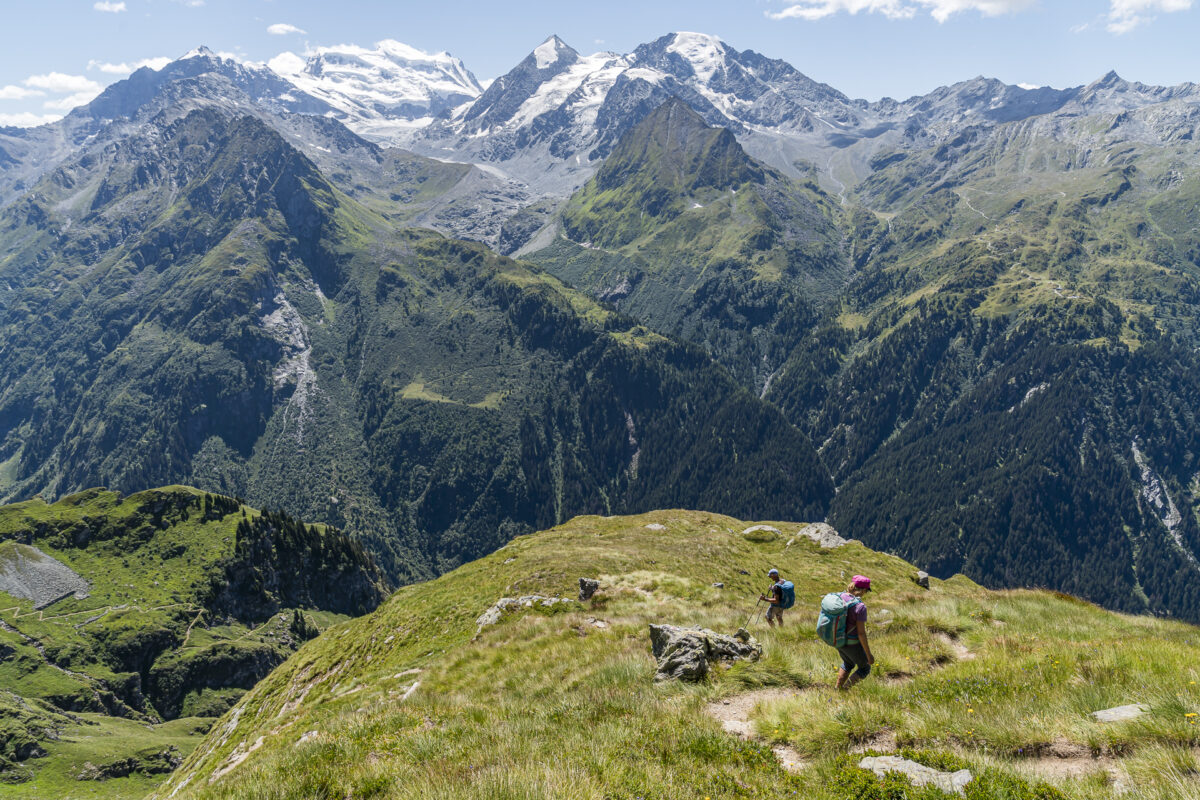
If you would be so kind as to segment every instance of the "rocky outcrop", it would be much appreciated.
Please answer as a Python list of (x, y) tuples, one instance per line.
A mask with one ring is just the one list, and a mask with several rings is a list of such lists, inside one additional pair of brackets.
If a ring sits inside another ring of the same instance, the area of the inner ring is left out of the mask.
[(697, 627), (687, 628), (670, 625), (650, 625), (650, 635), (653, 653), (658, 663), (655, 681), (674, 679), (693, 682), (703, 680), (709, 672), (710, 662), (717, 661), (731, 662), (744, 659), (754, 661), (762, 656), (762, 646), (742, 629), (733, 637)]
[(549, 608), (562, 603), (568, 603), (575, 602), (568, 598), (552, 597), (540, 595), (528, 595), (515, 598), (502, 598), (480, 616), (475, 622), (479, 628), (498, 623), (506, 613), (524, 608), (532, 608), (536, 606)]
[(600, 584), (599, 580), (580, 577), (579, 580), (579, 586), (578, 601), (583, 602), (588, 600), (600, 589)]
[(798, 531), (797, 535), (807, 537), (825, 549), (831, 549), (843, 546), (850, 541), (840, 536), (834, 528), (826, 523), (820, 522), (810, 524)]
[(860, 768), (870, 770), (881, 778), (892, 772), (903, 774), (917, 787), (931, 785), (944, 792), (962, 794), (965, 786), (974, 778), (969, 770), (963, 769), (952, 773), (940, 771), (916, 762), (896, 756), (864, 757), (859, 763)]
[(149, 749), (141, 751), (132, 756), (121, 758), (100, 766), (87, 761), (75, 776), (78, 781), (102, 781), (114, 778), (123, 778), (135, 773), (146, 775), (165, 774), (171, 772), (182, 763), (182, 757), (177, 747), (171, 746), (165, 749)]
[(923, 570), (917, 572), (913, 579), (916, 584), (925, 589), (929, 589), (929, 574)]

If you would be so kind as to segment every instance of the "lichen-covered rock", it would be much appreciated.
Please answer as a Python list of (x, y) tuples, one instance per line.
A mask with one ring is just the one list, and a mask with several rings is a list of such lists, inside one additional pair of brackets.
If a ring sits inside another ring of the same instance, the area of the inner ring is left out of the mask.
[(658, 662), (656, 681), (674, 679), (694, 682), (702, 680), (707, 676), (711, 661), (757, 660), (762, 654), (762, 647), (748, 633), (740, 630), (737, 636), (731, 636), (696, 627), (687, 628), (670, 625), (650, 625), (652, 650)]
[(944, 792), (962, 794), (965, 786), (974, 778), (969, 770), (963, 769), (952, 773), (940, 771), (916, 762), (896, 756), (864, 757), (859, 763), (860, 768), (870, 770), (879, 777), (883, 777), (890, 772), (897, 772), (905, 775), (917, 787), (931, 785)]
[(768, 525), (754, 525), (743, 530), (742, 535), (746, 540), (757, 543), (765, 543), (773, 541), (782, 533), (779, 529)]
[(600, 589), (600, 584), (599, 580), (580, 577), (579, 580), (579, 588), (578, 601), (583, 602), (588, 600)]
[(480, 616), (476, 621), (478, 627), (497, 624), (505, 613), (523, 608), (532, 608), (536, 606), (551, 607), (561, 603), (575, 602), (569, 598), (551, 597), (540, 595), (527, 595), (515, 598), (502, 598)]

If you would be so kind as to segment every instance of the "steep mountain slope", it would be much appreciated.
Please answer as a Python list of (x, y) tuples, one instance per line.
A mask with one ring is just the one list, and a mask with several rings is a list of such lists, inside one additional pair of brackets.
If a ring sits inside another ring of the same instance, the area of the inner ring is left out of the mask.
[(1193, 101), (1169, 97), (1157, 105), (1114, 115), (1051, 114), (967, 133), (936, 148), (881, 156), (876, 174), (855, 189), (862, 201), (880, 210), (856, 214), (853, 235), (859, 274), (824, 322), (796, 350), (767, 395), (816, 441), (841, 488), (831, 519), (852, 533), (946, 574), (959, 570), (997, 585), (1051, 585), (1115, 607), (1197, 618), (1196, 561), (1200, 538), (1195, 501), (1195, 419), (1200, 407), (1194, 346), (1199, 293), (1194, 203), (1200, 172), (1194, 136), (1199, 115)]
[(779, 363), (778, 334), (811, 318), (813, 304), (837, 292), (845, 282), (847, 265), (838, 228), (839, 210), (813, 183), (800, 184), (748, 157), (728, 129), (710, 127), (682, 101), (675, 98), (662, 105), (623, 137), (593, 179), (566, 204), (560, 219), (564, 238), (530, 257), (556, 275), (662, 331), (700, 344), (749, 387), (759, 391)]
[[(21, 785), (22, 795), (50, 797), (79, 780), (119, 779), (104, 794), (136, 795), (173, 767), (212, 721), (306, 640), (334, 621), (371, 611), (387, 596), (383, 577), (358, 543), (335, 531), (307, 526), (279, 512), (260, 513), (232, 499), (181, 487), (168, 487), (128, 496), (92, 489), (48, 505), (39, 499), (0, 508), (0, 680), (7, 691), (0, 701), (0, 780)], [(129, 734), (141, 727), (142, 742)]]
[[(429, 583), (403, 588), (374, 614), (324, 633), (256, 687), (155, 794), (158, 798), (343, 797), (413, 798), (563, 797), (728, 798), (794, 796), (822, 800), (954, 797), (892, 777), (883, 782), (857, 766), (865, 753), (897, 751), (941, 769), (971, 768), (967, 798), (1107, 800), (1134, 786), (1140, 797), (1164, 800), (1194, 793), (1197, 689), (1192, 625), (1113, 614), (1066, 596), (1034, 591), (988, 592), (960, 576), (922, 590), (912, 580), (914, 567), (855, 543), (824, 550), (791, 522), (744, 534), (748, 524), (720, 515), (665, 511), (629, 518), (584, 517), (511, 543), (501, 551)], [(765, 648), (762, 660), (712, 668), (701, 686), (656, 681), (647, 624), (701, 625), (728, 634), (743, 625), (771, 565), (796, 582), (797, 603), (780, 631), (767, 631), (760, 619), (749, 627)], [(822, 595), (860, 571), (874, 578), (868, 604), (874, 674), (846, 695), (831, 691), (838, 655), (812, 635), (810, 625)], [(517, 606), (491, 625), (478, 618), (499, 598), (526, 595), (569, 598), (551, 606)], [(1100, 724), (1088, 712), (1129, 703), (1144, 703), (1149, 714), (1133, 722)], [(575, 603), (578, 576), (597, 577), (602, 587), (591, 600)], [(790, 769), (775, 755), (783, 747)]]
[(161, 113), (115, 146), (89, 149), (51, 173), (0, 218), (0, 277), (6, 288), (0, 302), (0, 492), (14, 498), (104, 484), (123, 491), (178, 480), (291, 511), (359, 534), (392, 578), (420, 578), (488, 552), (516, 533), (585, 511), (639, 510), (667, 503), (823, 515), (833, 489), (810, 444), (774, 410), (743, 391), (699, 353), (636, 326), (527, 266), (428, 232), (399, 230), (381, 214), (346, 197), (308, 160), (257, 118), (202, 107), (187, 113)]

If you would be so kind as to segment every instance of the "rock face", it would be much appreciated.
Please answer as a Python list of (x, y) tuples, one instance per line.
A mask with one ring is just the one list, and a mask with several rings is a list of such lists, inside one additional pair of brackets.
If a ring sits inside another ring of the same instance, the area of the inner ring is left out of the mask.
[(550, 607), (562, 603), (569, 603), (573, 602), (570, 598), (551, 597), (540, 595), (528, 595), (515, 598), (502, 598), (480, 616), (476, 621), (478, 628), (498, 623), (505, 613), (523, 608), (531, 608), (535, 606)]
[(0, 544), (0, 589), (17, 598), (31, 600), (35, 609), (41, 609), (68, 596), (80, 599), (88, 597), (90, 590), (88, 582), (64, 564), (35, 547), (10, 541)]
[(917, 787), (931, 785), (945, 792), (963, 794), (963, 789), (973, 778), (971, 771), (964, 769), (951, 773), (939, 771), (913, 761), (895, 756), (880, 756), (876, 757), (865, 757), (859, 763), (860, 768), (870, 770), (879, 777), (883, 777), (890, 772), (898, 772), (906, 776)]
[(580, 577), (579, 580), (579, 587), (578, 600), (582, 602), (590, 599), (600, 588), (600, 584), (599, 580)]
[(762, 646), (741, 629), (735, 637), (696, 627), (688, 628), (670, 625), (650, 625), (650, 634), (653, 653), (659, 662), (655, 681), (674, 679), (694, 682), (702, 680), (708, 675), (710, 661), (733, 661), (744, 659), (755, 661), (762, 655)]
[(1092, 712), (1091, 715), (1097, 722), (1116, 722), (1129, 720), (1137, 718), (1141, 716), (1149, 711), (1148, 707), (1143, 704), (1135, 703)]

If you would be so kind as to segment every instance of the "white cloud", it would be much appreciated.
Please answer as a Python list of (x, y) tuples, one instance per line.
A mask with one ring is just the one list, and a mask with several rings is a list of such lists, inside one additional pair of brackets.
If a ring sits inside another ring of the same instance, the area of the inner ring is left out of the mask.
[(1154, 12), (1169, 13), (1190, 10), (1193, 0), (1110, 0), (1107, 28), (1109, 32), (1116, 34), (1124, 34), (1143, 24), (1151, 22)]
[(22, 112), (8, 114), (0, 113), (0, 127), (6, 126), (23, 127), (32, 127), (56, 121), (62, 118), (62, 115), (56, 114), (39, 115), (29, 112)]
[(102, 0), (99, 2), (95, 2), (93, 6), (94, 10), (102, 12), (113, 13), (120, 13), (127, 10), (125, 2), (110, 2), (107, 0)]
[(306, 31), (296, 26), (286, 23), (276, 23), (268, 26), (267, 31), (270, 35), (306, 34)]
[(102, 87), (97, 83), (82, 75), (72, 75), (56, 72), (31, 76), (24, 81), (25, 86), (60, 94), (66, 93), (99, 92)]
[(15, 100), (44, 95), (44, 92), (37, 90), (14, 85), (7, 85), (0, 88), (0, 100)]
[(86, 91), (72, 94), (56, 100), (47, 101), (43, 103), (43, 108), (51, 110), (68, 111), (89, 102), (97, 96), (98, 92), (94, 91)]
[[(1036, 0), (801, 0), (797, 1), (778, 12), (768, 12), (767, 16), (774, 19), (798, 18), (808, 20), (815, 20), (841, 13), (876, 13), (892, 19), (910, 19), (925, 9), (937, 22), (943, 22), (956, 13), (974, 10), (986, 16), (996, 16), (1020, 11), (1033, 5)], [(1165, 0), (1169, 2), (1178, 2), (1181, 0)]]
[(88, 70), (96, 70), (108, 74), (127, 75), (143, 67), (149, 67), (157, 71), (172, 60), (167, 57), (158, 57), (154, 58), (147, 58), (134, 62), (124, 62), (116, 63), (94, 60), (88, 61)]
[(285, 51), (272, 58), (267, 62), (267, 66), (276, 73), (283, 75), (293, 75), (302, 72), (307, 63), (305, 59), (298, 55), (289, 51)]
[(205, 6), (205, 0), (176, 0), (179, 4), (187, 7), (191, 7), (195, 8)]

